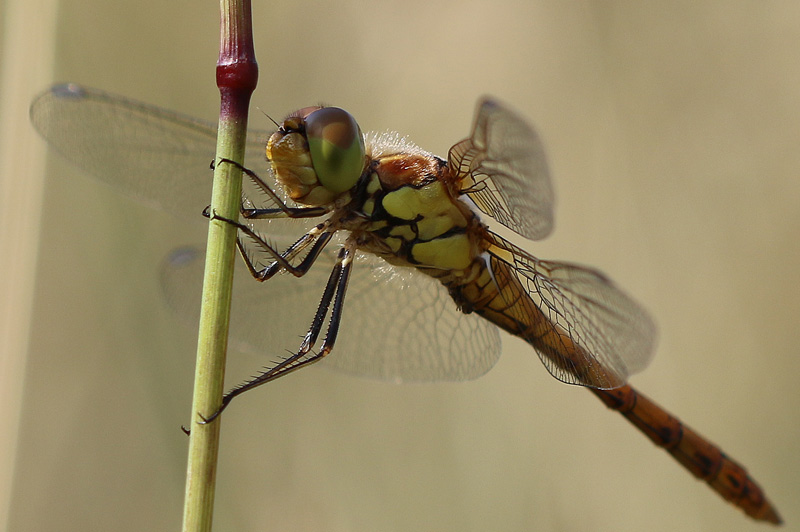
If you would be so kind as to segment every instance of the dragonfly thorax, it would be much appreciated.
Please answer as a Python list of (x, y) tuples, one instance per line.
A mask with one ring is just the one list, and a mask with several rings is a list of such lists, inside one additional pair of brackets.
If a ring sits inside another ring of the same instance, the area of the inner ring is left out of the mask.
[(364, 194), (355, 200), (359, 205), (353, 207), (365, 222), (350, 228), (358, 235), (360, 248), (379, 255), (392, 264), (413, 267), (437, 277), (444, 271), (457, 276), (464, 275), (482, 251), (478, 218), (463, 204), (456, 199), (450, 187), (450, 173), (446, 161), (430, 155), (399, 153), (385, 156), (372, 160), (369, 173), (360, 187)]

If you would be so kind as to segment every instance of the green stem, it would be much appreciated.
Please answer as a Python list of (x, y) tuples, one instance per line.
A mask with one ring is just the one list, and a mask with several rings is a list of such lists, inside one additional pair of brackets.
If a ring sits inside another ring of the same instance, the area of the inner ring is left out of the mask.
[[(235, 250), (236, 229), (229, 224), (211, 220), (209, 229), (198, 342), (194, 393), (192, 407), (192, 420), (199, 421), (198, 415), (209, 416), (220, 407), (223, 387)], [(217, 67), (217, 82), (221, 96), (221, 101), (216, 160), (227, 159), (243, 164), (249, 103), (257, 78), (257, 67), (254, 54), (249, 0), (221, 0), (221, 34), (220, 55)], [(183, 525), (183, 532), (207, 532), (211, 530), (215, 489), (216, 470), (221, 420), (206, 424), (192, 423), (187, 471)], [(241, 170), (235, 165), (217, 163), (215, 168), (211, 207), (213, 212), (230, 219), (238, 219), (241, 197)]]

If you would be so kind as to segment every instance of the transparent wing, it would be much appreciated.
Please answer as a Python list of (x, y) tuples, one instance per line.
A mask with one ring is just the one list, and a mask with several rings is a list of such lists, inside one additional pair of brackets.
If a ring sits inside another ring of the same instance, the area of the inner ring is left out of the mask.
[(337, 345), (329, 363), (349, 373), (366, 375), (396, 382), (414, 382), (470, 380), (480, 377), (493, 367), (500, 355), (500, 340), (498, 328), (475, 314), (465, 314), (459, 311), (446, 289), (437, 281), (413, 269), (394, 267), (373, 255), (364, 255), (352, 277), (345, 307), (345, 320), (342, 326), (342, 343)]
[[(440, 283), (414, 270), (394, 267), (374, 256), (358, 253), (344, 305), (342, 321), (334, 351), (321, 363), (348, 373), (396, 382), (414, 382), (468, 380), (481, 376), (494, 365), (500, 354), (500, 341), (497, 327), (479, 317), (461, 313)], [(273, 361), (297, 348), (307, 330), (334, 262), (338, 246), (332, 241), (310, 271), (300, 279), (283, 273), (261, 284), (253, 280), (242, 265), (235, 275), (230, 339), (231, 346), (238, 351), (266, 355)], [(203, 260), (203, 254), (195, 248), (180, 248), (171, 253), (162, 266), (162, 285), (171, 307), (194, 324), (198, 319)], [(274, 244), (284, 247), (291, 242), (278, 240)]]
[[(217, 125), (97, 90), (70, 84), (56, 86), (36, 98), (29, 109), (32, 124), (51, 146), (72, 163), (114, 189), (152, 206), (179, 216), (202, 220), (200, 213), (209, 203), (211, 184), (210, 162), (214, 161)], [(457, 380), (474, 378), (488, 371), (499, 355), (499, 337), (495, 328), (476, 317), (460, 314), (440, 284), (416, 272), (400, 275), (378, 258), (361, 255), (349, 291), (337, 347), (329, 364), (347, 371), (391, 380)], [(333, 262), (332, 253), (326, 253), (312, 271), (300, 280), (283, 274), (261, 285), (251, 279), (243, 267), (236, 280), (234, 340), (242, 350), (257, 351), (276, 356), (300, 344)], [(163, 269), (164, 288), (173, 306), (186, 315), (196, 316), (203, 262), (193, 252), (174, 253)], [(292, 243), (284, 237), (301, 235), (313, 220), (254, 220), (257, 230), (274, 237), (276, 245)], [(274, 182), (263, 154), (268, 132), (250, 131), (245, 165), (268, 182)], [(243, 198), (248, 206), (269, 207), (269, 203), (261, 190), (246, 187)]]
[(490, 234), (493, 245), (489, 250), (493, 258), (492, 269), (499, 286), (505, 287), (501, 294), (506, 302), (527, 296), (532, 303), (524, 316), (515, 316), (530, 332), (526, 339), (537, 351), (551, 375), (564, 382), (604, 389), (622, 387), (630, 374), (643, 370), (653, 357), (655, 342), (655, 325), (645, 310), (617, 287), (604, 275), (596, 270), (569, 263), (538, 260), (499, 236)]
[(499, 102), (489, 99), (480, 101), (471, 137), (453, 145), (448, 155), (448, 162), (462, 181), (461, 190), (472, 199), (479, 209), (510, 229), (527, 238), (535, 240), (543, 238), (550, 233), (553, 223), (553, 193), (543, 147), (538, 135), (522, 118)]
[[(116, 190), (151, 206), (180, 216), (201, 220), (200, 212), (210, 203), (212, 179), (210, 167), (215, 155), (216, 124), (204, 121), (100, 91), (71, 84), (55, 86), (35, 99), (30, 108), (31, 123), (44, 139), (66, 159)], [(270, 182), (271, 175), (263, 150), (270, 132), (250, 131), (248, 135), (246, 166)], [(251, 191), (253, 198), (260, 195)]]

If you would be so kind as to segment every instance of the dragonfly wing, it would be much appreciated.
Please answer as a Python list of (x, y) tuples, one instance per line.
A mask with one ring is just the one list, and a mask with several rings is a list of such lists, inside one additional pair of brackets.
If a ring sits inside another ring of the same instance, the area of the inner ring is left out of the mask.
[[(414, 270), (394, 267), (375, 256), (358, 252), (345, 301), (338, 339), (333, 351), (321, 364), (352, 374), (396, 382), (453, 381), (475, 379), (490, 370), (500, 356), (500, 338), (496, 327), (480, 317), (461, 313), (440, 283)], [(237, 270), (234, 282), (231, 324), (231, 346), (238, 351), (267, 355), (275, 359), (298, 347), (309, 325), (335, 260), (338, 247), (333, 241), (309, 271), (301, 279), (283, 273), (263, 283), (255, 282), (243, 266)], [(198, 319), (203, 256), (196, 248), (181, 248), (171, 253), (162, 267), (162, 285), (171, 308), (195, 325)]]
[(654, 323), (645, 310), (597, 270), (570, 263), (539, 260), (499, 236), (490, 234), (493, 244), (490, 254), (511, 266), (503, 270), (516, 277), (552, 328), (567, 336), (577, 349), (547, 345), (539, 346), (534, 344), (543, 362), (552, 375), (563, 382), (605, 389), (623, 386), (629, 375), (645, 369), (654, 354), (656, 332)]
[[(43, 138), (65, 158), (97, 179), (111, 186), (116, 190), (148, 205), (180, 216), (202, 220), (201, 213), (210, 202), (212, 179), (211, 164), (215, 156), (217, 128), (215, 124), (97, 90), (70, 84), (56, 86), (36, 98), (30, 108), (31, 122)], [(248, 133), (245, 166), (269, 181), (272, 175), (265, 159), (264, 147), (270, 132), (253, 130)]]
[(460, 312), (446, 289), (437, 281), (411, 268), (394, 267), (374, 255), (360, 254), (348, 291), (340, 339), (328, 363), (344, 371), (396, 382), (458, 381), (479, 378), (493, 367), (500, 355), (500, 340), (498, 328), (477, 315)]
[(524, 237), (535, 240), (543, 238), (549, 234), (553, 225), (553, 193), (543, 147), (539, 136), (521, 117), (499, 102), (489, 99), (485, 99), (480, 102), (471, 136), (453, 146), (448, 155), (448, 163), (461, 181), (461, 190), (471, 198), (480, 210)]

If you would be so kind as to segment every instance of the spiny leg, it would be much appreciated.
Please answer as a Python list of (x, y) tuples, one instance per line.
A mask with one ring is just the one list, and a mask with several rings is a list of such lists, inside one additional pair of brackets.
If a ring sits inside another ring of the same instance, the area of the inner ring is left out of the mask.
[[(326, 222), (318, 225), (279, 255), (282, 260), (275, 260), (270, 264), (259, 269), (251, 256), (251, 252), (246, 249), (241, 237), (237, 236), (237, 247), (250, 274), (259, 282), (263, 282), (271, 278), (277, 273), (284, 269), (284, 263), (289, 262), (311, 245), (310, 249), (299, 265), (288, 271), (297, 277), (303, 276), (313, 265), (319, 257), (326, 246), (330, 241), (334, 233), (325, 229), (330, 225)], [(269, 254), (275, 256), (269, 246), (265, 246), (264, 240), (259, 237), (253, 242)], [(246, 235), (252, 239), (251, 234)]]
[[(204, 217), (223, 221), (235, 226), (247, 235), (263, 250), (276, 259), (271, 265), (258, 269), (245, 248), (240, 236), (237, 235), (237, 247), (252, 276), (262, 282), (270, 278), (283, 269), (298, 277), (304, 275), (313, 264), (331, 237), (333, 233), (323, 233), (329, 222), (318, 225), (302, 237), (283, 253), (279, 253), (260, 236), (250, 228), (238, 222), (211, 213), (208, 205), (203, 212)], [(277, 205), (277, 209), (246, 208), (243, 201), (239, 213), (247, 219), (303, 218), (318, 217), (328, 213), (328, 209), (321, 207), (289, 207), (257, 174), (235, 161), (223, 157), (220, 162), (234, 165), (247, 175), (255, 185)], [(293, 267), (289, 261), (312, 242), (314, 242), (311, 252), (298, 267)]]
[(273, 202), (279, 207), (275, 208), (264, 209), (256, 208), (247, 208), (242, 205), (240, 212), (245, 219), (299, 218), (319, 217), (329, 212), (329, 209), (322, 207), (289, 207), (272, 189), (267, 183), (262, 180), (256, 173), (233, 160), (222, 158), (219, 163), (226, 163), (234, 165), (238, 168)]
[[(251, 228), (239, 222), (211, 213), (210, 220), (218, 220), (236, 227), (249, 238), (260, 248), (275, 259), (273, 263), (261, 269), (256, 266), (241, 241), (241, 237), (237, 236), (237, 246), (252, 276), (259, 281), (264, 281), (270, 278), (283, 269), (297, 277), (302, 277), (310, 269), (332, 237), (335, 232), (326, 230), (329, 225), (327, 221), (316, 226), (310, 231), (282, 253), (278, 251)], [(293, 265), (288, 261), (313, 242), (312, 249), (298, 266)]]
[[(341, 315), (348, 283), (352, 268), (352, 262), (355, 250), (355, 244), (349, 241), (340, 251), (335, 265), (329, 277), (319, 305), (308, 331), (297, 352), (254, 378), (234, 388), (223, 397), (222, 404), (219, 409), (207, 418), (203, 418), (201, 423), (205, 424), (216, 419), (235, 397), (249, 390), (295, 371), (301, 368), (319, 361), (332, 351), (337, 337), (341, 319)], [(319, 352), (309, 355), (322, 329), (325, 317), (330, 309), (330, 319), (324, 340)]]

